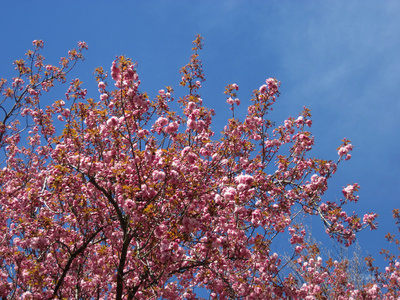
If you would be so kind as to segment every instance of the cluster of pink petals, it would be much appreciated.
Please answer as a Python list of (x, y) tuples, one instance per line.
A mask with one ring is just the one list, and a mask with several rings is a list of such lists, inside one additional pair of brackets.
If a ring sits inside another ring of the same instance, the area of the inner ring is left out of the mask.
[(111, 76), (113, 80), (118, 81), (121, 79), (120, 70), (117, 66), (116, 61), (113, 61), (111, 69)]
[(102, 81), (101, 80), (98, 84), (98, 88), (101, 90), (105, 90), (106, 88), (106, 86), (104, 82)]
[(229, 97), (226, 102), (231, 105), (237, 104), (235, 105), (240, 105), (240, 100), (237, 98), (233, 99), (232, 97)]
[(346, 155), (346, 158), (344, 159), (348, 160), (352, 157), (351, 156), (349, 153), (352, 149), (353, 151), (353, 146), (352, 144), (348, 144), (342, 147), (338, 150), (338, 155), (341, 157)]

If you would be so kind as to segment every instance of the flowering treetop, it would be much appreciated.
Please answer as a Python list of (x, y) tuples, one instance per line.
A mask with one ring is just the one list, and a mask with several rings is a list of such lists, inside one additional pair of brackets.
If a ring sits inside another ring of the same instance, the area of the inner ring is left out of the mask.
[[(72, 80), (65, 95), (66, 101), (59, 100), (44, 108), (39, 105), (40, 96), (54, 85), (55, 81), (65, 82), (65, 75), (77, 61), (83, 59), (82, 52), (88, 46), (83, 42), (65, 58), (61, 59), (61, 67), (43, 64), (44, 58), (37, 53), (44, 43), (35, 40), (35, 51), (27, 51), (28, 61), (16, 61), (18, 75), (8, 89), (4, 79), (1, 85), (4, 99), (1, 104), (4, 112), (0, 141), (5, 157), (2, 163), (0, 203), (0, 251), (2, 259), (0, 266), (0, 295), (5, 299), (65, 299), (74, 297), (78, 299), (196, 299), (196, 287), (203, 287), (211, 299), (321, 299), (332, 294), (335, 299), (381, 295), (381, 290), (372, 283), (357, 291), (346, 274), (343, 262), (324, 264), (316, 248), (305, 240), (306, 231), (293, 220), (301, 213), (319, 218), (330, 236), (349, 246), (354, 240), (356, 232), (367, 226), (375, 228), (375, 214), (366, 214), (362, 219), (355, 214), (348, 214), (344, 209), (346, 202), (357, 202), (358, 183), (343, 188), (343, 198), (335, 202), (322, 200), (329, 180), (334, 175), (340, 161), (349, 159), (353, 145), (345, 139), (339, 149), (337, 162), (307, 156), (315, 142), (309, 130), (312, 124), (310, 110), (305, 108), (297, 118), (289, 117), (278, 127), (267, 117), (279, 95), (280, 82), (271, 77), (253, 93), (244, 121), (234, 118), (234, 110), (240, 103), (237, 84), (228, 84), (225, 93), (233, 115), (224, 128), (220, 140), (215, 139), (211, 127), (214, 111), (203, 106), (200, 91), (205, 78), (198, 52), (203, 47), (203, 39), (197, 35), (189, 63), (181, 69), (181, 86), (188, 87), (188, 93), (177, 100), (181, 108), (181, 112), (173, 111), (174, 91), (171, 86), (160, 90), (154, 99), (139, 90), (140, 82), (135, 63), (122, 55), (112, 62), (110, 75), (101, 67), (95, 71), (100, 96), (87, 99), (87, 92), (79, 78)], [(285, 267), (288, 263), (270, 249), (276, 236), (287, 234), (292, 248), (289, 261), (297, 265), (296, 275)], [(399, 277), (399, 265), (393, 264), (387, 273)], [(62, 132), (58, 132), (55, 121), (62, 126)], [(28, 143), (20, 142), (25, 132)]]

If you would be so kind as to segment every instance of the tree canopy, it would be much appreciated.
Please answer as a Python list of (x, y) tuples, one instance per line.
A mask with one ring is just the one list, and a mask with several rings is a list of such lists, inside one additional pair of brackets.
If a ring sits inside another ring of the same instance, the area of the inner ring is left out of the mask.
[[(306, 239), (306, 228), (296, 221), (297, 215), (319, 218), (328, 235), (347, 246), (354, 242), (356, 233), (364, 228), (376, 229), (376, 214), (368, 213), (362, 216), (346, 213), (346, 203), (357, 202), (358, 183), (350, 184), (343, 188), (341, 198), (336, 201), (323, 199), (329, 182), (340, 164), (351, 158), (352, 144), (345, 138), (339, 147), (337, 161), (311, 157), (309, 153), (315, 142), (310, 130), (312, 123), (310, 109), (304, 108), (297, 117), (289, 117), (280, 125), (267, 118), (279, 96), (280, 81), (270, 77), (253, 93), (244, 120), (236, 118), (234, 112), (241, 103), (237, 95), (239, 84), (228, 84), (225, 89), (226, 101), (232, 113), (218, 140), (214, 135), (212, 126), (214, 110), (203, 106), (201, 87), (205, 79), (199, 54), (203, 46), (203, 38), (196, 35), (189, 63), (180, 69), (181, 77), (180, 86), (187, 88), (187, 93), (176, 98), (172, 86), (161, 89), (154, 98), (139, 89), (140, 81), (135, 62), (122, 55), (112, 62), (110, 73), (99, 67), (95, 71), (99, 95), (89, 99), (83, 81), (76, 79), (70, 80), (64, 100), (58, 100), (45, 108), (40, 98), (57, 83), (66, 84), (69, 71), (83, 58), (82, 52), (88, 48), (83, 41), (56, 65), (45, 64), (40, 52), (44, 42), (39, 40), (32, 42), (35, 48), (26, 52), (26, 59), (14, 61), (17, 73), (8, 87), (6, 79), (1, 79), (0, 88), (2, 92), (0, 142), (2, 153), (2, 168), (0, 172), (0, 296), (4, 299), (345, 299), (398, 299), (400, 279), (400, 263), (387, 252), (388, 266), (383, 273), (373, 266), (373, 258), (366, 258), (370, 278), (358, 287), (349, 276), (347, 260), (335, 261), (321, 255), (318, 245)], [(286, 250), (288, 257), (272, 251), (271, 246), (279, 235), (287, 235), (291, 248)], [(394, 218), (399, 221), (398, 211), (394, 211)], [(388, 240), (395, 241), (394, 235), (388, 235)]]

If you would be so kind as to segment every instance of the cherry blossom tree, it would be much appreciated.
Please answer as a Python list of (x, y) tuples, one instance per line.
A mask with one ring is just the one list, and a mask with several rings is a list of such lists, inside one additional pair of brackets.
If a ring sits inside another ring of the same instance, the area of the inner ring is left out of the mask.
[[(383, 276), (376, 269), (376, 277), (360, 289), (356, 289), (346, 273), (346, 262), (321, 258), (317, 247), (305, 239), (306, 231), (294, 221), (298, 214), (319, 218), (329, 236), (346, 245), (352, 244), (358, 231), (366, 227), (376, 229), (376, 214), (368, 213), (363, 217), (345, 212), (347, 202), (357, 202), (359, 185), (351, 184), (342, 189), (342, 198), (335, 202), (323, 200), (329, 180), (342, 162), (351, 158), (352, 143), (345, 139), (339, 147), (337, 162), (308, 156), (315, 141), (309, 129), (312, 123), (310, 110), (306, 108), (296, 117), (289, 117), (279, 126), (267, 118), (279, 94), (280, 81), (270, 78), (254, 92), (244, 120), (235, 119), (235, 109), (240, 103), (237, 84), (228, 84), (225, 89), (226, 99), (232, 114), (218, 139), (214, 137), (212, 126), (214, 110), (204, 107), (200, 92), (205, 79), (199, 54), (203, 46), (203, 38), (196, 35), (189, 63), (181, 69), (181, 86), (187, 88), (187, 93), (176, 100), (172, 86), (159, 90), (154, 98), (139, 90), (140, 81), (135, 62), (122, 55), (112, 62), (110, 74), (100, 67), (95, 72), (99, 95), (89, 99), (82, 81), (75, 79), (70, 82), (64, 100), (57, 100), (49, 106), (40, 105), (40, 97), (58, 81), (65, 83), (67, 74), (82, 57), (82, 51), (88, 48), (83, 41), (62, 60), (60, 66), (46, 65), (39, 51), (43, 46), (43, 41), (34, 41), (35, 51), (27, 51), (27, 61), (19, 60), (15, 62), (18, 74), (8, 88), (5, 79), (1, 80), (3, 118), (1, 123), (0, 140), (3, 156), (0, 177), (1, 190), (0, 195), (0, 296), (4, 299), (197, 299), (204, 297), (211, 299), (375, 299), (384, 297), (394, 300), (399, 290), (400, 270), (398, 259), (393, 256)], [(295, 276), (281, 255), (270, 250), (277, 237), (286, 235), (291, 248), (290, 263), (297, 266)]]

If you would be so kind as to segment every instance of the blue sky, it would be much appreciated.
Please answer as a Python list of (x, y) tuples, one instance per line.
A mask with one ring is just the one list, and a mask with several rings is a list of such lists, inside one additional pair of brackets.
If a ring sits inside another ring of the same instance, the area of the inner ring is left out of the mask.
[[(340, 197), (342, 187), (355, 182), (361, 185), (359, 204), (352, 208), (362, 215), (371, 211), (379, 213), (380, 229), (375, 232), (361, 232), (359, 242), (364, 251), (375, 254), (386, 245), (383, 237), (387, 231), (396, 229), (390, 215), (393, 208), (399, 208), (400, 164), (399, 116), (400, 110), (400, 1), (235, 1), (99, 1), (6, 1), (2, 2), (0, 62), (0, 77), (8, 78), (14, 77), (12, 62), (22, 57), (34, 39), (43, 39), (45, 43), (44, 55), (49, 63), (55, 63), (81, 40), (89, 43), (89, 50), (85, 54), (86, 60), (75, 69), (70, 78), (77, 77), (84, 81), (90, 97), (98, 96), (92, 73), (95, 67), (102, 66), (108, 70), (116, 55), (124, 54), (138, 62), (138, 72), (142, 83), (141, 88), (154, 97), (159, 89), (167, 85), (174, 86), (179, 97), (179, 68), (188, 62), (192, 40), (198, 32), (205, 38), (205, 47), (201, 53), (206, 77), (202, 94), (205, 105), (217, 111), (215, 131), (223, 128), (223, 121), (231, 116), (223, 94), (225, 84), (238, 83), (243, 117), (252, 91), (262, 85), (269, 76), (282, 81), (281, 94), (271, 118), (280, 124), (288, 116), (297, 116), (303, 106), (309, 107), (313, 115), (312, 131), (315, 136), (316, 145), (312, 153), (318, 157), (337, 160), (337, 149), (343, 136), (350, 139), (355, 146), (352, 159), (340, 166), (335, 178), (330, 183), (326, 199)], [(48, 101), (63, 98), (63, 89), (49, 95)]]

